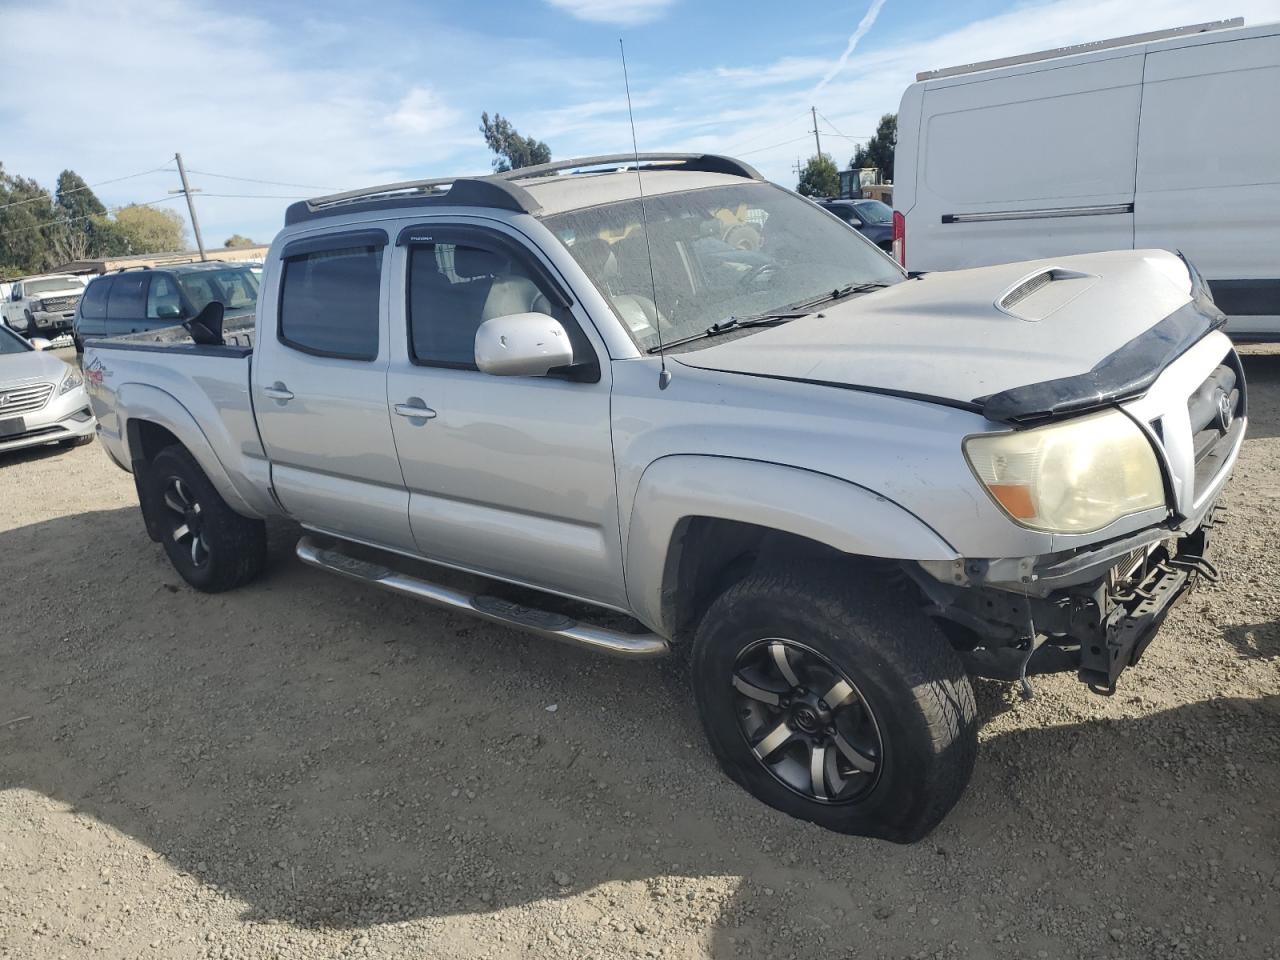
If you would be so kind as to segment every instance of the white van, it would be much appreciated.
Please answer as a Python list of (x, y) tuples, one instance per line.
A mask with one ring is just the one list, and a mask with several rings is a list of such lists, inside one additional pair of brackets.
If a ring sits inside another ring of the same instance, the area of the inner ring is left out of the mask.
[(895, 248), (910, 271), (933, 271), (1120, 248), (1161, 248), (1180, 251), (1201, 270), (1237, 338), (1280, 340), (1280, 23), (1246, 28), (1235, 19), (919, 74), (901, 101), (895, 168)]

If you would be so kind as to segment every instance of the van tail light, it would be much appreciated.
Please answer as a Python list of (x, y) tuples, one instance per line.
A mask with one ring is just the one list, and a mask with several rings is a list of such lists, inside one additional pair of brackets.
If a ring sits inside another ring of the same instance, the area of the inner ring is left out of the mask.
[(905, 219), (904, 214), (900, 211), (894, 210), (892, 218), (892, 255), (902, 267), (906, 268)]

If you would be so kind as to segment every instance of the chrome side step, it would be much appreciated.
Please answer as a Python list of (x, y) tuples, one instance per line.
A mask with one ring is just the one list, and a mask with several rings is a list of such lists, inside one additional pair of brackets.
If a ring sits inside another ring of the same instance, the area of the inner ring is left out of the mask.
[(528, 607), (493, 596), (469, 594), (346, 554), (335, 548), (321, 546), (309, 536), (302, 536), (296, 547), (297, 556), (307, 564), (446, 608), (463, 612), (506, 626), (617, 656), (638, 659), (662, 657), (670, 651), (668, 641), (653, 633), (630, 634), (580, 622), (565, 615)]

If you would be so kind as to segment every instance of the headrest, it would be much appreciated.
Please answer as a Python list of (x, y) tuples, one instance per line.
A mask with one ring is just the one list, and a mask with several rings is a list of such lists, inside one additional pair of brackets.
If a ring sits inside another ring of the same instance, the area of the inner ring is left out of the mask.
[(454, 271), (460, 278), (471, 279), (498, 275), (508, 271), (508, 258), (494, 251), (459, 245), (454, 249)]

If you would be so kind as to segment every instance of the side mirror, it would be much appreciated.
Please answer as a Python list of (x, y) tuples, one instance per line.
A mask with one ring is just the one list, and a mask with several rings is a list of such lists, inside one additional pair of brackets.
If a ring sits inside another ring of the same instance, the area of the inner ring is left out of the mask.
[(223, 345), (224, 341), (222, 328), (224, 313), (224, 306), (220, 301), (212, 300), (193, 318), (182, 325), (188, 332), (195, 343), (199, 345)]
[(572, 364), (573, 352), (567, 333), (557, 320), (543, 313), (522, 313), (496, 317), (481, 324), (475, 336), (475, 360), (480, 371), (497, 376), (546, 376), (551, 370)]
[(157, 318), (162, 319), (180, 319), (181, 315), (181, 310), (178, 305), (166, 303), (157, 305), (156, 312)]
[(30, 338), (29, 342), (34, 349), (38, 351), (43, 351), (49, 349), (52, 345), (50, 340), (40, 337)]

